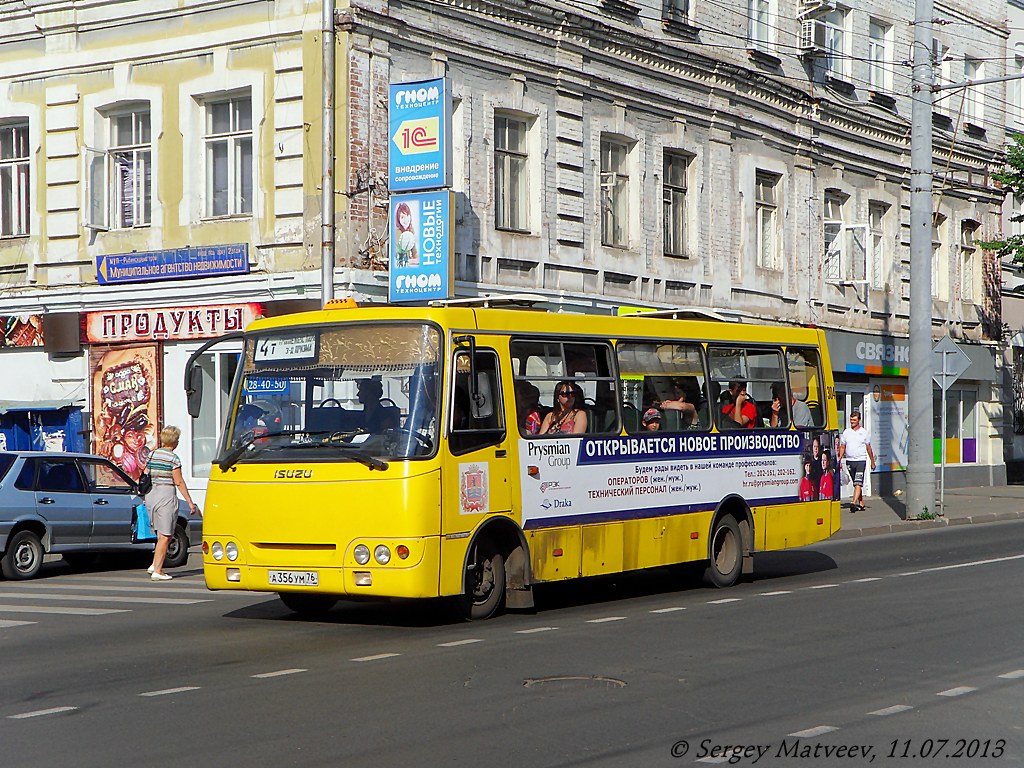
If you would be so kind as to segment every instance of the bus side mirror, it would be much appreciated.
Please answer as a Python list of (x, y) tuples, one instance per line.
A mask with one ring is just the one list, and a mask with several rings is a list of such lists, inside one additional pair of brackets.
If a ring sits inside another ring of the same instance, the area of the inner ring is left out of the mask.
[(190, 367), (188, 375), (188, 384), (186, 388), (187, 406), (187, 411), (192, 418), (198, 418), (201, 410), (203, 391), (203, 372), (201, 368), (197, 366)]

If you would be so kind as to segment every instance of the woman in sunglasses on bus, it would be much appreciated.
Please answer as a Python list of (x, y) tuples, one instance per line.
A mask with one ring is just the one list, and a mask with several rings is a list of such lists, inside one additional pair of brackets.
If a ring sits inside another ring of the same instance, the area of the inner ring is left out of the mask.
[(571, 433), (576, 434), (586, 432), (588, 422), (586, 413), (582, 409), (583, 394), (581, 388), (576, 384), (570, 381), (562, 381), (554, 388), (554, 407), (545, 417), (540, 430), (541, 434)]

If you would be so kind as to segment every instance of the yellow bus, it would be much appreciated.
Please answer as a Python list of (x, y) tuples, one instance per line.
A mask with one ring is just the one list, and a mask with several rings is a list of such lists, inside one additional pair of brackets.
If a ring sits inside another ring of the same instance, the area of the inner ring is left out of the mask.
[[(277, 592), (287, 607), (302, 614), (326, 611), (340, 599), (454, 597), (468, 619), (485, 619), (501, 608), (532, 608), (534, 584), (683, 563), (705, 563), (711, 584), (728, 587), (751, 570), (753, 553), (800, 546), (825, 539), (839, 529), (835, 396), (824, 332), (813, 328), (781, 327), (653, 315), (595, 316), (453, 302), (431, 307), (357, 306), (348, 300), (331, 302), (324, 310), (256, 321), (246, 329), (227, 420), (207, 489), (203, 537), (204, 572), (208, 588)], [(201, 373), (191, 362), (185, 374), (190, 410), (196, 417), (202, 400)]]

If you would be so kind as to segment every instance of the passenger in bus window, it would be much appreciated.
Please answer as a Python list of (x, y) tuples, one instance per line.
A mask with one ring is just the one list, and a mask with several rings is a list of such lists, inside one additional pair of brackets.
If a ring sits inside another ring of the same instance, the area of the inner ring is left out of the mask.
[(657, 406), (664, 410), (677, 410), (681, 412), (681, 425), (684, 429), (690, 427), (696, 420), (697, 415), (695, 406), (688, 401), (686, 392), (678, 380), (673, 380), (672, 385), (673, 393), (673, 397), (661, 401)]
[(583, 394), (582, 389), (572, 381), (560, 381), (554, 390), (554, 398), (555, 404), (553, 410), (545, 416), (541, 429), (541, 434), (547, 434), (568, 433), (577, 434), (586, 432), (588, 421), (587, 413), (582, 409)]
[(521, 433), (525, 435), (535, 435), (540, 433), (542, 421), (539, 402), (540, 392), (538, 388), (529, 381), (520, 380), (515, 383), (515, 391), (517, 411), (517, 417)]
[(724, 406), (722, 412), (726, 417), (740, 427), (754, 429), (757, 425), (757, 411), (747, 391), (747, 382), (742, 380), (734, 380), (729, 383), (728, 391), (729, 395), (729, 403)]
[(769, 426), (773, 428), (785, 428), (789, 426), (789, 420), (786, 405), (786, 399), (785, 386), (780, 382), (772, 385), (771, 389), (772, 395), (772, 399), (770, 410)]
[(363, 405), (361, 424), (362, 428), (368, 432), (377, 433), (398, 427), (398, 409), (384, 407), (380, 401), (383, 394), (383, 384), (377, 379), (359, 379), (357, 383), (357, 401)]
[(652, 407), (645, 412), (642, 418), (642, 424), (645, 430), (650, 431), (659, 431), (661, 427), (661, 412), (656, 408)]

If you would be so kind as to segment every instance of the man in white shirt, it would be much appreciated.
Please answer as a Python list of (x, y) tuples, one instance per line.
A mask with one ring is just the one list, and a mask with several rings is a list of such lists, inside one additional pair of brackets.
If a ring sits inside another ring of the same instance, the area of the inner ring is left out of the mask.
[(861, 413), (855, 410), (850, 415), (850, 426), (842, 432), (839, 453), (840, 461), (846, 459), (848, 469), (854, 484), (851, 512), (861, 511), (865, 509), (862, 489), (867, 462), (870, 461), (871, 470), (875, 470), (876, 464), (871, 445), (869, 432), (861, 426)]

